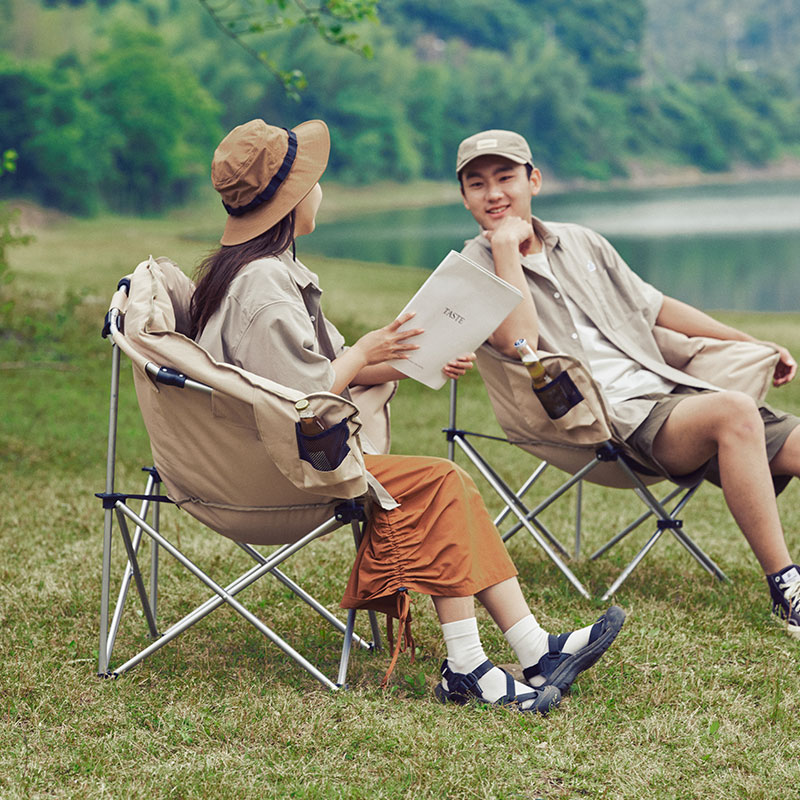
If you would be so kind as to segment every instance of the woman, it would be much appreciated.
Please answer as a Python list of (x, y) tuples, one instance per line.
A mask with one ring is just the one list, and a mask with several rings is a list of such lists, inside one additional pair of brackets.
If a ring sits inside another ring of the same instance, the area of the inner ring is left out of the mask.
[[(615, 606), (591, 626), (558, 636), (548, 635), (538, 624), (523, 599), (515, 569), (470, 477), (450, 461), (425, 457), (364, 454), (367, 469), (397, 501), (397, 508), (374, 507), (343, 600), (343, 607), (389, 609), (403, 621), (408, 616), (408, 590), (431, 594), (448, 650), (435, 696), (443, 702), (475, 700), (543, 713), (556, 706), (578, 673), (592, 665), (614, 640), (622, 625), (625, 613)], [(386, 362), (407, 356), (420, 329), (399, 330), (410, 314), (368, 333), (347, 349), (337, 331), (322, 315), (317, 277), (294, 257), (295, 238), (313, 231), (322, 193), (318, 182), (326, 167), (330, 146), (327, 126), (315, 119), (288, 131), (255, 119), (231, 131), (217, 148), (212, 165), (212, 181), (229, 215), (219, 249), (200, 265), (191, 309), (193, 337), (216, 358), (302, 391), (348, 392), (348, 387), (380, 384), (405, 377)], [(516, 680), (485, 658), (473, 610), (476, 596), (497, 623), (523, 666), (526, 684)], [(457, 378), (471, 366), (472, 355), (448, 363), (444, 374)]]

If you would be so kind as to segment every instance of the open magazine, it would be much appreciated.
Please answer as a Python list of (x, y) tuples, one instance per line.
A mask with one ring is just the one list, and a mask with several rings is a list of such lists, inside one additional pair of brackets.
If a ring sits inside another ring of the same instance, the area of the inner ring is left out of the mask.
[(401, 328), (423, 328), (424, 332), (410, 341), (420, 346), (418, 350), (411, 351), (407, 359), (399, 359), (388, 362), (399, 371), (434, 389), (440, 388), (447, 381), (441, 369), (456, 357), (475, 351), (498, 326), (522, 299), (521, 293), (513, 286), (456, 251), (450, 251), (401, 312), (416, 311), (416, 315)]

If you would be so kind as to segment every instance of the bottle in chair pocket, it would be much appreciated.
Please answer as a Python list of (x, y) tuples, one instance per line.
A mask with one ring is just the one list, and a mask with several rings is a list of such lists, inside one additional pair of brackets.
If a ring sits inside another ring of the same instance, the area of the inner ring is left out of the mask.
[(547, 414), (552, 419), (557, 419), (563, 416), (572, 408), (584, 399), (582, 395), (566, 371), (561, 372), (553, 378), (548, 373), (525, 338), (516, 340), (514, 344), (524, 365), (530, 374), (532, 388)]
[(310, 407), (308, 400), (304, 398), (294, 403), (299, 415), (298, 430), (298, 445), (301, 457), (319, 471), (330, 471), (336, 469), (349, 451), (347, 443), (348, 429), (347, 431), (346, 419), (329, 429)]
[(327, 429), (325, 424), (319, 419), (311, 408), (307, 399), (301, 399), (294, 404), (299, 414), (300, 420), (300, 427), (303, 434), (309, 436), (314, 436)]

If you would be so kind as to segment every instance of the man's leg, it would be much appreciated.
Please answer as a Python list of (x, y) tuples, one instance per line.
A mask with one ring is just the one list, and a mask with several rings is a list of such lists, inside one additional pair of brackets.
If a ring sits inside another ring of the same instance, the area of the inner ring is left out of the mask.
[(729, 508), (765, 572), (772, 601), (772, 613), (785, 622), (788, 635), (800, 639), (800, 568), (790, 559), (778, 513), (771, 475), (800, 475), (800, 428), (794, 428), (770, 464), (768, 460), (764, 423), (754, 401), (736, 391), (690, 396), (676, 405), (653, 441), (653, 455), (674, 475), (689, 474), (716, 453), (718, 460), (720, 482)]
[[(653, 456), (675, 476), (690, 473), (716, 454), (718, 459), (721, 484), (727, 505), (766, 574), (776, 573), (792, 563), (786, 546), (777, 508), (766, 449), (763, 424), (755, 402), (746, 395), (735, 391), (688, 396), (675, 407), (656, 436), (653, 445)], [(773, 468), (785, 468), (794, 463), (795, 450), (799, 442), (796, 429), (791, 436), (792, 446), (784, 455), (785, 445), (773, 461)]]
[(779, 451), (770, 463), (770, 468), (773, 475), (788, 475), (800, 477), (800, 427), (796, 427), (790, 434)]

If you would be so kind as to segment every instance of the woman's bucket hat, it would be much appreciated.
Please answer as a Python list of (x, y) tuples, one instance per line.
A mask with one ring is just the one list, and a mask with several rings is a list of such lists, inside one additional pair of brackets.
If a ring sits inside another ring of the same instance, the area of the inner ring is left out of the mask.
[(214, 153), (211, 171), (212, 183), (221, 196), (229, 216), (220, 242), (224, 245), (234, 245), (246, 242), (267, 231), (289, 213), (311, 190), (325, 171), (330, 149), (330, 139), (327, 125), (320, 120), (309, 120), (290, 130), (267, 124), (264, 120), (256, 119), (234, 128), (222, 141)]

